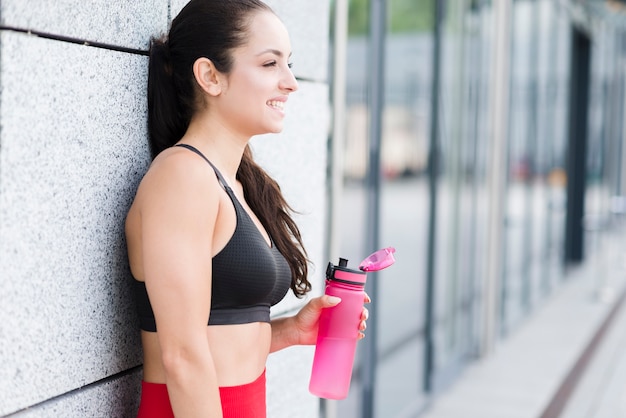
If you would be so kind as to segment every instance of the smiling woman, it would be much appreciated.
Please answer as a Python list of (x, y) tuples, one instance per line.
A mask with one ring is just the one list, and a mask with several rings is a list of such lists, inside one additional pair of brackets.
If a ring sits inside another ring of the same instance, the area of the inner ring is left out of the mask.
[[(135, 284), (144, 353), (144, 369), (139, 417), (265, 417), (265, 364), (270, 353), (295, 344), (315, 344), (321, 310), (339, 303), (325, 296), (311, 299), (295, 316), (270, 320), (270, 307), (279, 302), (290, 289), (300, 298), (312, 288), (308, 280), (308, 262), (301, 235), (277, 183), (253, 159), (248, 143), (251, 136), (282, 131), (287, 99), (299, 87), (290, 69), (291, 43), (284, 25), (266, 4), (255, 0), (191, 0), (176, 17), (167, 36), (153, 40), (151, 47), (148, 90), (150, 144), (154, 160), (140, 185), (126, 220), (128, 253)], [(365, 308), (358, 328), (364, 331), (367, 314)]]

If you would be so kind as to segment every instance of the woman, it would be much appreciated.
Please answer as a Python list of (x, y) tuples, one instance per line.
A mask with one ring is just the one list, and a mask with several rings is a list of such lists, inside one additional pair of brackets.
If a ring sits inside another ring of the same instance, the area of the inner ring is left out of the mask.
[[(268, 354), (295, 344), (315, 344), (320, 311), (341, 301), (327, 296), (311, 299), (296, 316), (270, 321), (269, 311), (290, 289), (301, 298), (312, 288), (307, 278), (307, 259), (298, 228), (290, 216), (290, 210), (277, 185), (253, 160), (247, 143), (253, 135), (282, 131), (286, 101), (299, 88), (290, 68), (291, 45), (285, 27), (268, 6), (257, 0), (191, 0), (174, 20), (167, 38), (152, 41), (148, 85), (150, 145), (154, 159), (141, 183), (125, 223), (131, 271), (136, 280), (137, 298), (141, 321), (144, 367), (139, 417), (265, 417), (265, 365)], [(364, 308), (358, 333), (362, 339), (367, 312)]]

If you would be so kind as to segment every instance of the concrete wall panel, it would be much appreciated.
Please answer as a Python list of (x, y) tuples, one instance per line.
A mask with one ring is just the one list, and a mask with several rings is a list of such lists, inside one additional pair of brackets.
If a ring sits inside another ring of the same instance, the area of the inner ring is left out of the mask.
[(330, 1), (321, 1), (299, 0), (295, 1), (285, 0), (268, 0), (267, 2), (274, 10), (284, 23), (290, 33), (293, 51), (293, 72), (297, 77), (314, 80), (320, 82), (326, 82), (328, 77), (328, 48), (330, 5)]
[(291, 347), (282, 351), (270, 355), (267, 366), (267, 379), (268, 383), (267, 402), (268, 417), (277, 418), (319, 418), (319, 399), (308, 392), (308, 387), (314, 351), (314, 347)]
[[(272, 0), (266, 2), (282, 20), (290, 33), (293, 51), (292, 60), (294, 64), (293, 71), (296, 77), (323, 82), (327, 81), (328, 73), (328, 46), (330, 1), (290, 0)], [(188, 2), (187, 0), (172, 0), (171, 15), (173, 18)]]
[(147, 161), (144, 88), (147, 74), (147, 57), (138, 56), (43, 39), (10, 32), (1, 32), (0, 159), (0, 271), (2, 276), (0, 322), (0, 414), (11, 412), (117, 373), (140, 363), (140, 348), (132, 299), (123, 230), (123, 218)]
[(130, 374), (108, 380), (99, 384), (85, 387), (61, 397), (23, 411), (12, 416), (16, 418), (24, 418), (93, 417), (101, 417), (130, 418), (134, 417), (138, 409), (141, 380), (141, 373), (137, 371)]
[(0, 20), (3, 25), (91, 41), (138, 49), (147, 49), (150, 36), (168, 26), (168, 0), (155, 1), (147, 0), (120, 1), (100, 0), (85, 1), (57, 0), (53, 2), (45, 0), (3, 0), (0, 4)]
[[(275, 135), (265, 135), (253, 138), (252, 145), (256, 159), (279, 183), (287, 201), (297, 213), (295, 217), (304, 240), (306, 249), (313, 264), (310, 268), (310, 280), (314, 283), (313, 294), (321, 294), (324, 274), (328, 260), (324, 260), (324, 247), (326, 216), (326, 161), (328, 126), (328, 89), (326, 85), (314, 83), (301, 82), (299, 90), (291, 95), (286, 106), (286, 114), (285, 127), (282, 133)], [(274, 312), (281, 315), (301, 304), (305, 301), (297, 299), (290, 293), (288, 297), (275, 307)]]

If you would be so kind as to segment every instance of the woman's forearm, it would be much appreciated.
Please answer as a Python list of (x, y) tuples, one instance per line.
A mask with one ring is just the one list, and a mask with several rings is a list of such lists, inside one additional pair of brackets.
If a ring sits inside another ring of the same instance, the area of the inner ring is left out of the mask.
[(270, 353), (272, 353), (283, 349), (298, 344), (298, 333), (295, 327), (294, 317), (283, 317), (285, 318), (272, 319), (271, 324), (272, 334), (271, 338)]

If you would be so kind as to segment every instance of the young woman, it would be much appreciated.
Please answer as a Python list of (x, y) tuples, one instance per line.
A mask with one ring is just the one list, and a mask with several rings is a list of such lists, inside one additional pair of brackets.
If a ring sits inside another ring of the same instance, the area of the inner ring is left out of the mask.
[[(265, 364), (269, 353), (297, 344), (315, 344), (318, 319), (322, 309), (341, 302), (326, 296), (311, 299), (296, 316), (270, 321), (270, 307), (280, 301), (290, 289), (298, 296), (303, 296), (312, 288), (307, 278), (307, 258), (298, 229), (276, 182), (254, 162), (247, 142), (254, 135), (282, 131), (288, 97), (299, 88), (290, 68), (291, 43), (285, 27), (268, 6), (257, 0), (191, 0), (173, 21), (168, 37), (152, 41), (148, 85), (150, 145), (154, 159), (141, 183), (125, 223), (131, 271), (136, 280), (137, 303), (141, 321), (144, 367), (139, 417), (265, 417)], [(362, 338), (367, 312), (364, 308), (358, 333)]]

